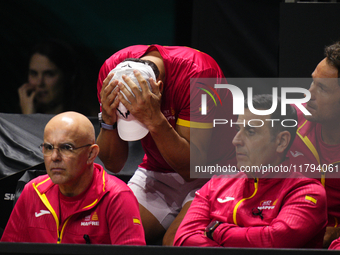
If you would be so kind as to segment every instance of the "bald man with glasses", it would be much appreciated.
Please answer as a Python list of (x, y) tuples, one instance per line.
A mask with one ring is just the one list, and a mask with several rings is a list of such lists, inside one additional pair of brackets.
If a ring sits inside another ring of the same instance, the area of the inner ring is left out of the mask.
[[(134, 195), (128, 186), (116, 177), (107, 174), (101, 165), (93, 163), (99, 152), (99, 147), (95, 142), (95, 133), (93, 125), (84, 115), (74, 112), (67, 112), (54, 116), (47, 124), (44, 131), (44, 142), (40, 145), (44, 158), (47, 174), (34, 179), (26, 185), (15, 206), (6, 227), (1, 240), (3, 242), (19, 242), (101, 244), (138, 245), (145, 245), (145, 239), (137, 201)], [(106, 214), (108, 210), (115, 213)]]

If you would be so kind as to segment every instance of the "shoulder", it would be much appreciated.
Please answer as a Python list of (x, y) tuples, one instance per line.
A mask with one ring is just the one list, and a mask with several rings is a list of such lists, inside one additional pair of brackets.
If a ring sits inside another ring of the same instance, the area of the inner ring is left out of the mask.
[(119, 204), (120, 204), (126, 208), (130, 208), (137, 205), (136, 209), (137, 207), (138, 209), (138, 202), (134, 194), (131, 189), (127, 186), (127, 184), (118, 178), (114, 176), (107, 173), (105, 173), (105, 194), (106, 194), (104, 198), (106, 201), (111, 201), (110, 204), (115, 207)]
[(139, 57), (145, 53), (149, 46), (145, 45), (134, 45), (122, 49), (116, 52), (107, 59), (106, 62), (109, 62), (117, 59), (118, 57), (119, 61), (123, 61), (125, 58), (130, 57)]
[(52, 184), (53, 186), (53, 184), (50, 178), (47, 174), (46, 174), (37, 177), (29, 181), (25, 186), (29, 187), (33, 189), (33, 186), (37, 187), (42, 186), (47, 187), (51, 185)]
[(290, 188), (291, 191), (297, 191), (298, 187), (300, 190), (304, 189), (308, 192), (316, 192), (320, 194), (325, 196), (326, 195), (325, 190), (320, 181), (311, 178), (307, 178), (300, 173), (294, 173), (288, 178), (284, 179), (284, 185), (286, 188)]
[(171, 63), (167, 66), (171, 69), (174, 65), (179, 67), (182, 69), (186, 70), (186, 75), (197, 78), (204, 78), (223, 77), (223, 73), (216, 61), (209, 55), (203, 52), (189, 47), (179, 46), (169, 46), (164, 48), (163, 55), (161, 51), (162, 57), (168, 59)]
[(145, 45), (133, 45), (135, 46), (130, 46), (122, 49), (116, 52), (108, 58), (106, 60), (101, 68), (102, 72), (104, 69), (107, 72), (111, 70), (116, 67), (116, 65), (123, 61), (127, 58), (138, 58), (142, 56), (145, 53), (149, 46)]
[(124, 192), (126, 191), (131, 192), (131, 190), (124, 181), (121, 180), (115, 176), (111, 175), (112, 174), (105, 173), (105, 188), (108, 192), (109, 191), (117, 193)]
[(239, 188), (247, 177), (244, 173), (241, 172), (234, 175), (228, 175), (214, 176), (204, 185), (207, 186), (208, 186), (210, 190), (214, 192), (218, 190), (222, 190), (228, 188), (228, 189), (234, 187), (232, 186), (236, 186)]
[(47, 174), (46, 175), (42, 175), (35, 178), (29, 181), (21, 188), (19, 186), (17, 187), (16, 196), (21, 197), (25, 197), (32, 201), (33, 198), (35, 197), (34, 194), (36, 195), (36, 190), (37, 190), (41, 193), (43, 193), (47, 191), (50, 187), (54, 185)]

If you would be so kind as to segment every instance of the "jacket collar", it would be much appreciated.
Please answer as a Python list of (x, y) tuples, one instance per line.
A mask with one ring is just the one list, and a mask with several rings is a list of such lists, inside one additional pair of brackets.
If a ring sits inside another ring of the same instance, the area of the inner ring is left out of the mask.
[[(107, 193), (106, 186), (106, 178), (105, 172), (102, 166), (98, 164), (95, 163), (94, 166), (93, 176), (93, 180), (90, 185), (92, 185), (91, 186), (83, 192), (87, 192), (85, 201), (84, 208), (90, 208), (97, 204), (102, 197)], [(46, 176), (46, 177), (42, 179), (39, 183), (33, 183), (36, 189), (40, 194), (41, 195), (46, 195), (47, 199), (49, 197), (48, 194), (50, 190), (55, 189), (59, 189), (58, 185), (54, 184), (51, 180), (50, 177)]]

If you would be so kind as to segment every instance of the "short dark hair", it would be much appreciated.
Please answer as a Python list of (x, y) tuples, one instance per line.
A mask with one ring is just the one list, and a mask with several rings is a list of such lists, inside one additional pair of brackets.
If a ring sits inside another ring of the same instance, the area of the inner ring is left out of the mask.
[(326, 46), (324, 51), (327, 62), (329, 64), (335, 67), (338, 71), (338, 78), (340, 78), (340, 72), (339, 74), (340, 68), (340, 41), (328, 46)]
[[(273, 121), (273, 128), (271, 129), (271, 133), (272, 137), (276, 137), (277, 134), (283, 131), (288, 131), (291, 135), (291, 139), (288, 146), (285, 151), (285, 155), (290, 148), (295, 138), (297, 129), (297, 125), (293, 127), (291, 125), (287, 126), (287, 125), (284, 126), (280, 123), (285, 119), (294, 119), (296, 124), (297, 124), (297, 113), (295, 108), (291, 105), (286, 105), (286, 115), (281, 115), (281, 99), (282, 98), (278, 97), (277, 108), (270, 116), (271, 119), (275, 119), (280, 121)], [(259, 95), (254, 95), (252, 101), (254, 108), (258, 110), (261, 109), (265, 110), (270, 109), (273, 103), (272, 95), (268, 94), (261, 94)], [(248, 110), (248, 101), (246, 98), (244, 105)]]
[(154, 72), (156, 79), (158, 78), (160, 73), (158, 68), (156, 64), (149, 60), (146, 60), (138, 58), (127, 58), (122, 62), (128, 61), (132, 61), (146, 64), (150, 66)]

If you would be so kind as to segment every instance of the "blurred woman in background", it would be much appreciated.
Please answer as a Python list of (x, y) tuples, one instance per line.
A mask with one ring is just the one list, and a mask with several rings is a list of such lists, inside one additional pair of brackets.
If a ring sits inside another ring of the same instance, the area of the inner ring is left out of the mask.
[[(43, 113), (48, 114), (57, 114), (62, 112), (71, 110), (80, 112), (87, 116), (95, 114), (98, 109), (92, 109), (88, 99), (92, 95), (86, 95), (89, 87), (89, 81), (81, 68), (75, 52), (70, 45), (62, 41), (53, 39), (49, 39), (36, 44), (33, 48), (30, 54), (28, 70), (28, 82), (23, 84), (18, 90), (21, 112), (24, 114)], [(93, 84), (95, 88), (95, 80)]]

